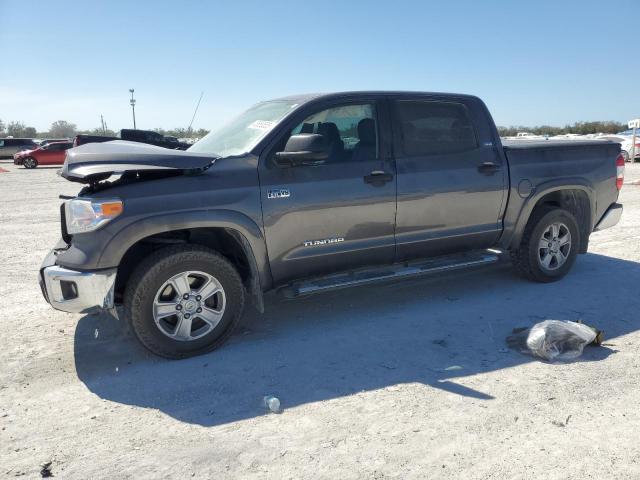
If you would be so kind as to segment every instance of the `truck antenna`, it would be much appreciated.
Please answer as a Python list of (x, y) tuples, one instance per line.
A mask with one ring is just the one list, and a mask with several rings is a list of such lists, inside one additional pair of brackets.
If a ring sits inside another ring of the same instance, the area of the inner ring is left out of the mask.
[(190, 134), (191, 136), (191, 131), (192, 125), (199, 107), (201, 101), (203, 96), (204, 92), (202, 91), (198, 101), (193, 115), (187, 131), (189, 136)]

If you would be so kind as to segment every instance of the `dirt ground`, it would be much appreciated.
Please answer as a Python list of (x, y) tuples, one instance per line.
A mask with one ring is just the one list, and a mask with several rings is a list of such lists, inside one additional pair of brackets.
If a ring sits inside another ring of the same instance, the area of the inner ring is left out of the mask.
[[(640, 478), (640, 262), (640, 186), (630, 182), (640, 179), (640, 164), (629, 166), (621, 198), (626, 210), (618, 227), (593, 234), (589, 254), (580, 256), (571, 274), (561, 282), (547, 285), (527, 283), (502, 266), (463, 274), (348, 290), (290, 302), (268, 296), (265, 315), (248, 310), (242, 329), (223, 349), (191, 360), (167, 361), (152, 356), (136, 343), (124, 325), (106, 316), (81, 316), (54, 311), (43, 300), (35, 277), (40, 263), (59, 236), (58, 194), (74, 194), (79, 187), (58, 177), (55, 168), (22, 169), (0, 161), (0, 216), (0, 476), (39, 478), (42, 465), (51, 462), (50, 470), (57, 478), (328, 478), (601, 479)], [(504, 339), (514, 327), (527, 326), (545, 319), (582, 320), (606, 331), (605, 346), (588, 348), (578, 361), (566, 364), (547, 364), (505, 349)], [(262, 406), (263, 395), (278, 395), (285, 410), (282, 414), (267, 414)]]

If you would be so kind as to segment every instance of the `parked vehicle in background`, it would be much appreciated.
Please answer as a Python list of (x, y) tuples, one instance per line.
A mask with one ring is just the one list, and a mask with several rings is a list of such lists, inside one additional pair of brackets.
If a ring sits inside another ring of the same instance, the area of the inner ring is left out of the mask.
[(39, 146), (44, 146), (50, 143), (57, 142), (67, 142), (71, 143), (73, 141), (69, 138), (59, 138), (57, 139), (45, 139), (38, 142)]
[[(632, 162), (631, 157), (632, 148), (633, 144), (633, 137), (625, 135), (609, 135), (605, 134), (593, 138), (600, 140), (609, 140), (621, 144), (621, 152), (625, 159), (625, 162)], [(635, 152), (635, 156), (634, 161), (640, 159), (640, 136), (636, 138)]]
[(29, 138), (0, 138), (0, 158), (11, 158), (16, 153), (24, 150), (28, 150), (33, 149), (38, 147), (38, 145), (33, 139)]
[(22, 165), (26, 168), (30, 169), (35, 168), (40, 165), (60, 165), (64, 164), (67, 150), (73, 147), (73, 143), (69, 141), (64, 142), (53, 142), (43, 146), (38, 147), (34, 149), (20, 152), (14, 154), (14, 165)]
[(578, 255), (587, 252), (590, 233), (616, 225), (623, 211), (617, 199), (623, 182), (624, 164), (618, 144), (606, 141), (501, 141), (488, 109), (479, 98), (466, 95), (406, 92), (359, 92), (287, 97), (258, 104), (184, 152), (124, 142), (85, 145), (71, 150), (60, 175), (67, 180), (86, 184), (77, 196), (61, 205), (61, 240), (43, 261), (39, 279), (45, 299), (56, 309), (71, 312), (115, 311), (117, 304), (142, 344), (158, 355), (175, 359), (203, 353), (222, 345), (239, 323), (246, 299), (263, 311), (263, 292), (276, 289), (289, 298), (330, 290), (487, 265), (498, 261), (500, 251), (510, 256), (515, 269), (525, 278), (539, 282), (555, 282), (568, 274)]
[(90, 135), (81, 134), (76, 136), (74, 140), (74, 146), (79, 146), (88, 143), (101, 143), (114, 140), (123, 140), (154, 145), (165, 148), (174, 149), (185, 150), (191, 146), (190, 144), (178, 141), (175, 137), (166, 137), (157, 132), (153, 131), (134, 129), (122, 129), (119, 133), (118, 137)]
[(145, 130), (133, 129), (122, 129), (120, 132), (120, 139), (125, 140), (132, 141), (154, 145), (166, 148), (185, 150), (191, 146), (189, 144), (180, 142), (174, 137), (166, 137), (158, 132)]
[(85, 134), (77, 134), (73, 141), (73, 146), (76, 147), (89, 143), (100, 143), (119, 139), (118, 137), (104, 136), (93, 135)]

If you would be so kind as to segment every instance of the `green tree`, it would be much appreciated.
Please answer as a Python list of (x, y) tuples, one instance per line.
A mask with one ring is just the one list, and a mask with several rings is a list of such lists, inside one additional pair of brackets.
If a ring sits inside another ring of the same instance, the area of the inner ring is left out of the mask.
[(18, 138), (27, 136), (25, 132), (27, 128), (23, 122), (17, 121), (10, 121), (6, 128), (7, 129), (6, 136), (12, 136)]
[(76, 125), (72, 123), (63, 120), (59, 120), (52, 123), (50, 127), (49, 135), (54, 138), (70, 138), (75, 136), (77, 129)]
[(0, 118), (0, 135), (4, 135), (5, 133), (5, 124)]

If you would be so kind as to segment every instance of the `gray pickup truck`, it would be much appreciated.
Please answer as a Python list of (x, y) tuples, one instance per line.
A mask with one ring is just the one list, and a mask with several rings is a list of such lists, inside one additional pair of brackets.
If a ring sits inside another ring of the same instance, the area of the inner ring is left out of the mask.
[(57, 310), (85, 313), (105, 311), (124, 316), (143, 345), (161, 357), (180, 358), (207, 352), (223, 344), (239, 322), (247, 299), (263, 312), (263, 292), (276, 289), (289, 298), (333, 289), (492, 264), (508, 252), (518, 273), (537, 282), (557, 281), (570, 270), (578, 253), (586, 253), (591, 232), (616, 225), (623, 209), (617, 202), (625, 163), (617, 143), (590, 141), (551, 141), (502, 143), (486, 106), (477, 97), (453, 94), (397, 92), (360, 92), (295, 96), (259, 103), (183, 152), (121, 141), (85, 145), (69, 150), (61, 175), (68, 180), (85, 184), (77, 197), (67, 198), (61, 207), (62, 238), (42, 263), (40, 281), (45, 299)]

